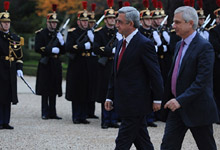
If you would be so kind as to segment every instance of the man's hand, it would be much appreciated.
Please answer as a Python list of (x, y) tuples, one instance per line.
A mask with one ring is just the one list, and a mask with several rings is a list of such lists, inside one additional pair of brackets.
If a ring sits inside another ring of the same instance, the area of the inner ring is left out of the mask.
[(107, 111), (111, 111), (113, 109), (112, 102), (113, 101), (105, 101), (105, 102), (104, 106), (105, 104), (105, 108)]
[(155, 112), (161, 109), (161, 104), (159, 103), (153, 103), (153, 111)]
[(119, 41), (123, 39), (123, 36), (118, 32), (117, 31), (116, 36), (117, 40)]
[(85, 48), (86, 50), (90, 50), (91, 48), (91, 43), (89, 42), (87, 42), (83, 45), (85, 45)]
[(59, 31), (57, 34), (57, 37), (61, 45), (64, 45), (64, 40), (62, 35)]
[(156, 46), (161, 46), (162, 42), (159, 35), (157, 31), (153, 31), (153, 37), (155, 42), (157, 43)]
[(60, 50), (58, 47), (53, 47), (52, 49), (52, 53), (57, 54), (59, 54)]
[(87, 35), (92, 43), (93, 41), (94, 43), (94, 35), (92, 31), (90, 30), (87, 31)]
[(23, 77), (23, 71), (21, 70), (17, 70), (17, 76), (19, 77)]
[(166, 103), (164, 107), (165, 109), (168, 108), (172, 111), (174, 112), (175, 110), (180, 108), (181, 107), (179, 103), (176, 99), (172, 99), (170, 100)]

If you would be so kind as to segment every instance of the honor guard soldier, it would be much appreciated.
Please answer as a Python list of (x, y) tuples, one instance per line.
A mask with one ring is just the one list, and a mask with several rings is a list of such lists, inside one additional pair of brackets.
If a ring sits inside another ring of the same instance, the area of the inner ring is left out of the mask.
[(98, 61), (99, 63), (98, 69), (97, 84), (96, 91), (97, 89), (97, 95), (96, 100), (102, 104), (102, 119), (101, 126), (103, 129), (107, 129), (109, 127), (119, 127), (117, 123), (117, 116), (114, 110), (110, 111), (106, 111), (104, 107), (104, 103), (106, 99), (106, 97), (108, 86), (109, 81), (112, 72), (113, 58), (115, 51), (115, 47), (118, 40), (117, 39), (119, 35), (115, 26), (115, 13), (114, 9), (112, 9), (113, 4), (113, 0), (107, 0), (108, 5), (109, 9), (105, 10), (104, 15), (105, 13), (104, 23), (105, 21), (105, 25), (103, 28), (99, 28), (93, 33), (95, 33), (94, 44), (94, 52), (98, 55), (99, 59)]
[(65, 53), (65, 49), (64, 40), (62, 34), (56, 30), (58, 21), (57, 17), (56, 10), (57, 5), (53, 4), (52, 6), (53, 10), (53, 13), (49, 13), (47, 16), (46, 28), (36, 31), (35, 42), (35, 50), (36, 52), (41, 54), (41, 58), (38, 65), (36, 84), (36, 93), (37, 95), (41, 95), (42, 99), (41, 106), (41, 115), (42, 119), (63, 119), (59, 117), (58, 118), (56, 111), (56, 98), (57, 94), (60, 98), (62, 95), (62, 71), (61, 60), (59, 59), (60, 55), (64, 54)]
[[(140, 12), (140, 18), (141, 26), (139, 27), (139, 31), (146, 37), (152, 40), (153, 41), (152, 37), (153, 39), (152, 32), (154, 31), (151, 25), (152, 23), (152, 18), (151, 13), (149, 9), (149, 0), (143, 0), (143, 4), (146, 9), (141, 11)], [(154, 114), (153, 112), (149, 114), (148, 114), (146, 118), (147, 124), (147, 126), (152, 127), (156, 127), (158, 126), (154, 123), (155, 117), (154, 119)]]
[(152, 13), (153, 22), (152, 24), (155, 29), (155, 31), (153, 31), (153, 39), (154, 39), (159, 62), (162, 75), (163, 76), (164, 84), (166, 84), (167, 77), (172, 61), (172, 53), (168, 50), (169, 46), (168, 46), (170, 42), (170, 36), (167, 31), (167, 27), (165, 26), (166, 22), (165, 20), (164, 24), (161, 24), (163, 21), (166, 15), (164, 10), (163, 9), (162, 2), (158, 2), (155, 0), (154, 2), (153, 0), (153, 4), (155, 8), (155, 9)]
[(204, 39), (209, 40), (209, 34), (208, 30), (204, 27), (201, 26), (206, 22), (204, 22), (206, 17), (204, 14), (204, 10), (202, 9), (203, 7), (203, 0), (198, 0), (197, 2), (199, 6), (199, 8), (201, 9), (197, 10), (197, 12), (199, 19), (198, 24), (198, 28), (197, 30), (198, 32)]
[(18, 77), (23, 77), (22, 66), (23, 68), (23, 60), (22, 62), (23, 55), (21, 47), (23, 44), (21, 38), (14, 34), (10, 32), (10, 25), (11, 21), (9, 12), (8, 11), (10, 2), (6, 1), (4, 3), (5, 12), (1, 12), (0, 15), (0, 71), (0, 90), (0, 97), (1, 95), (0, 102), (0, 129), (11, 129), (15, 128), (9, 125), (10, 121), (11, 107), (11, 102), (12, 104), (16, 104), (18, 103), (17, 90), (17, 80), (16, 73)]
[[(215, 59), (213, 75), (213, 88), (215, 99), (217, 105), (219, 117), (220, 120), (220, 91), (219, 93), (220, 85), (220, 67), (220, 24), (217, 24), (215, 27), (210, 30), (210, 34), (209, 39), (210, 43), (212, 44), (215, 51)], [(219, 8), (215, 10), (214, 13), (216, 16), (216, 21), (217, 23), (217, 18), (220, 18), (220, 8)], [(216, 0), (216, 4), (220, 7), (220, 0)], [(220, 124), (220, 122), (217, 123)]]
[[(87, 113), (87, 118), (98, 119), (98, 116), (95, 115), (95, 96), (96, 82), (97, 72), (98, 64), (98, 60), (97, 55), (94, 54), (94, 52), (91, 52), (91, 57), (88, 58), (88, 65), (89, 83), (89, 99)], [(87, 31), (87, 35), (91, 42), (93, 43), (94, 41), (94, 37), (93, 28), (94, 28), (96, 24), (95, 13), (96, 4), (94, 3), (91, 4), (91, 10), (93, 10), (89, 13), (88, 14), (89, 22), (88, 20), (89, 26), (89, 30)]]
[[(214, 13), (216, 17), (216, 24), (219, 25), (220, 23), (220, 8), (216, 9), (214, 12)], [(220, 7), (220, 0), (216, 0), (216, 3), (218, 7)]]
[(92, 44), (87, 34), (88, 32), (88, 23), (89, 17), (88, 19), (87, 2), (85, 1), (82, 2), (84, 10), (78, 12), (77, 21), (78, 28), (73, 28), (69, 30), (66, 43), (66, 51), (70, 54), (67, 72), (66, 83), (66, 98), (68, 101), (72, 101), (72, 119), (74, 124), (89, 124), (90, 122), (86, 120), (87, 114), (87, 109), (89, 101), (89, 80), (88, 67), (89, 60), (91, 56), (91, 49)]
[(152, 18), (151, 13), (149, 9), (149, 0), (143, 0), (143, 4), (146, 9), (141, 11), (140, 12), (140, 18), (141, 26), (139, 27), (139, 31), (148, 38), (152, 40), (154, 40), (151, 38), (153, 38), (152, 34), (153, 30), (152, 25)]

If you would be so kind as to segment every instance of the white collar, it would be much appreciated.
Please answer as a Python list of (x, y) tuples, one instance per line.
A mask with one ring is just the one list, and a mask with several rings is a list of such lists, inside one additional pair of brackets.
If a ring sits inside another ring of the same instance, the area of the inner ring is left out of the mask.
[(129, 44), (129, 43), (133, 37), (138, 31), (138, 29), (135, 29), (132, 33), (125, 38), (127, 44)]

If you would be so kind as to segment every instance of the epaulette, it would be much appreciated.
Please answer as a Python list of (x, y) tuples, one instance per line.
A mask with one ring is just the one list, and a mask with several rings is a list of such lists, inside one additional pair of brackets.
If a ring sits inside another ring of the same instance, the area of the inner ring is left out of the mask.
[(42, 31), (44, 29), (42, 28), (36, 31), (35, 30), (35, 34)]
[(170, 32), (175, 32), (175, 29), (171, 29)]
[(93, 31), (96, 32), (97, 32), (101, 30), (103, 28), (101, 27), (98, 28)]
[(75, 28), (71, 28), (67, 30), (69, 31), (67, 32), (72, 32), (77, 29)]
[(208, 28), (209, 31), (217, 26), (216, 25), (215, 23), (214, 25)]

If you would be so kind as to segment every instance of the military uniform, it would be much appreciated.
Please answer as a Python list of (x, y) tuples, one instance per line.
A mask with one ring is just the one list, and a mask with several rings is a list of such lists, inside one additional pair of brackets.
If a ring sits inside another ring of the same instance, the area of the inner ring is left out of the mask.
[[(19, 37), (15, 34), (11, 33), (10, 31), (6, 32), (0, 31), (0, 84), (0, 98), (0, 129), (13, 129), (13, 127), (9, 126), (11, 109), (11, 102), (12, 104), (16, 104), (18, 103), (17, 90), (17, 70), (22, 70), (23, 66), (23, 60), (22, 62), (23, 55), (21, 47), (22, 45), (20, 37)], [(9, 14), (6, 8), (6, 12), (4, 12), (0, 13), (0, 25), (3, 29), (2, 22), (10, 22)]]
[[(65, 52), (65, 46), (60, 44), (60, 43), (56, 36), (57, 36), (57, 32), (55, 31), (50, 31), (47, 26), (47, 28), (36, 31), (35, 42), (35, 51), (40, 54), (41, 54), (41, 58), (38, 65), (36, 81), (36, 94), (42, 96), (42, 119), (62, 119), (56, 115), (56, 95), (61, 96), (62, 96), (62, 71), (61, 60), (59, 59), (60, 55), (64, 54)], [(54, 54), (53, 49), (55, 47), (59, 48), (59, 52)], [(55, 18), (52, 18), (48, 20), (50, 21), (58, 21), (55, 16)], [(50, 16), (54, 14), (49, 14)]]
[[(199, 23), (198, 25), (198, 29), (197, 30), (198, 32), (204, 39), (209, 40), (209, 30), (205, 28), (202, 28), (202, 23), (201, 26)], [(203, 4), (202, 0), (200, 0), (198, 1), (199, 7), (201, 9), (197, 10), (197, 12), (199, 20), (202, 19), (204, 21), (206, 17), (204, 14), (204, 12), (202, 8), (203, 8)]]
[(151, 27), (148, 29), (143, 28), (143, 26), (140, 26), (138, 30), (146, 37), (152, 40), (153, 40), (153, 36), (152, 33), (155, 29)]
[[(98, 59), (97, 55), (94, 54), (94, 52), (91, 52), (91, 56), (88, 60), (88, 65), (89, 83), (89, 99), (87, 113), (87, 118), (89, 118), (98, 119), (98, 118), (95, 114), (95, 94), (97, 74), (98, 64)], [(94, 34), (92, 30), (94, 27), (96, 23), (95, 16), (95, 10), (96, 4), (94, 3), (91, 4), (92, 12), (90, 13), (88, 13), (89, 23), (89, 27), (91, 32), (89, 34), (87, 31), (87, 36), (91, 38), (90, 40), (93, 44), (94, 40)], [(91, 33), (91, 37), (90, 35)]]
[[(67, 72), (66, 83), (66, 99), (70, 101), (72, 101), (72, 117), (73, 123), (77, 124), (80, 123), (87, 124), (90, 122), (86, 120), (87, 110), (89, 99), (89, 75), (88, 68), (89, 60), (91, 56), (91, 48), (89, 49), (86, 48), (86, 43), (91, 45), (91, 43), (87, 35), (87, 29), (83, 29), (79, 27), (77, 27), (69, 30), (66, 43), (66, 49), (69, 54), (69, 59)], [(78, 14), (78, 21), (88, 21), (87, 12), (85, 8), (84, 11), (79, 11)]]
[(216, 102), (218, 108), (219, 116), (220, 119), (220, 91), (219, 93), (220, 85), (220, 68), (219, 70), (220, 66), (220, 25), (217, 25), (216, 27), (210, 30), (210, 36), (209, 40), (211, 44), (212, 44), (215, 51), (215, 59), (213, 75), (213, 89)]
[[(117, 114), (113, 111), (115, 110), (110, 111), (106, 111), (104, 107), (104, 105), (106, 98), (108, 88), (108, 84), (110, 79), (111, 78), (114, 53), (113, 54), (112, 49), (116, 46), (117, 42), (116, 33), (117, 35), (117, 30), (115, 27), (111, 29), (106, 26), (102, 27), (104, 28), (100, 28), (96, 30), (95, 29), (94, 35), (95, 33), (94, 44), (94, 50), (95, 54), (99, 56), (98, 65), (97, 85), (96, 88), (97, 92), (96, 97), (96, 101), (100, 103), (102, 103), (102, 120), (101, 125), (103, 129), (116, 125), (117, 127)], [(105, 10), (105, 19), (107, 19), (107, 17), (115, 17), (115, 13), (113, 9), (110, 6), (110, 9)]]
[[(168, 74), (172, 61), (172, 54), (169, 49), (170, 37), (170, 36), (166, 27), (164, 25), (162, 26), (158, 26), (157, 29), (156, 28), (154, 32), (153, 30), (153, 37), (154, 39), (157, 51), (158, 58), (160, 66), (161, 72), (164, 82), (165, 85), (166, 83), (166, 82)], [(161, 9), (160, 10), (156, 9), (157, 10), (152, 11), (152, 17), (153, 19), (162, 18), (166, 16), (164, 11), (161, 5)], [(156, 33), (160, 36), (156, 39), (156, 36), (154, 36)], [(167, 38), (165, 40), (165, 33)]]

